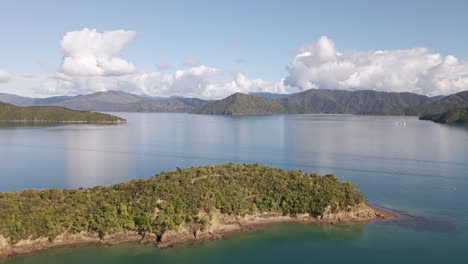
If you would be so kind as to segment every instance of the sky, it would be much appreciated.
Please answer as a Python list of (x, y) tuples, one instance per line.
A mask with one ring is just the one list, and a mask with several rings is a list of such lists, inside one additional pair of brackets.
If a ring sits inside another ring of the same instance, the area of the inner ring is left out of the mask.
[(37, 97), (83, 94), (99, 91), (114, 90), (157, 96), (169, 96), (176, 95), (207, 98), (222, 98), (234, 92), (271, 92), (286, 93), (314, 89), (342, 89), (351, 90), (368, 89), (399, 92), (406, 91), (429, 95), (450, 94), (468, 89), (468, 1), (374, 1), (370, 0), (362, 1), (260, 1), (74, 1), (43, 1), (3, 0), (0, 5), (0, 92)]

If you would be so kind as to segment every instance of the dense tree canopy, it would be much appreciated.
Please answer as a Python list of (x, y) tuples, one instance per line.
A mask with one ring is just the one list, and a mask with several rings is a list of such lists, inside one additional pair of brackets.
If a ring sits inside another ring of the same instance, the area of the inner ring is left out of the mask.
[(468, 124), (468, 108), (463, 108), (461, 109), (455, 109), (444, 112), (440, 114), (430, 115), (425, 115), (419, 118), (422, 120), (431, 120), (435, 122), (442, 123), (453, 123)]
[(363, 202), (363, 196), (351, 183), (341, 183), (332, 175), (320, 176), (299, 171), (291, 171), (267, 167), (260, 165), (245, 165), (227, 164), (225, 165), (198, 167), (161, 173), (149, 179), (137, 180), (105, 187), (101, 186), (88, 189), (68, 190), (27, 190), (20, 192), (12, 192), (0, 193), (0, 234), (11, 239), (13, 243), (21, 239), (47, 237), (52, 241), (56, 236), (64, 232), (75, 233), (83, 231), (97, 233), (102, 236), (126, 230), (137, 231), (141, 233), (150, 232), (158, 234), (174, 228), (183, 223), (189, 224), (201, 229), (210, 220), (206, 218), (213, 209), (217, 209), (226, 214), (241, 215), (257, 212), (279, 212), (285, 214), (312, 213), (320, 216), (329, 205), (335, 212)]

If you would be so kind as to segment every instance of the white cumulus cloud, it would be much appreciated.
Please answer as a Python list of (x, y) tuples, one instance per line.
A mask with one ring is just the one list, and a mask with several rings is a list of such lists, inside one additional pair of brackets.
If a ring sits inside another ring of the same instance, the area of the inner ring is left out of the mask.
[(0, 83), (5, 83), (10, 81), (12, 77), (12, 76), (13, 75), (8, 72), (1, 69), (0, 70)]
[(121, 57), (124, 46), (135, 37), (136, 33), (133, 31), (119, 30), (104, 32), (99, 32), (94, 29), (83, 28), (85, 29), (78, 31), (67, 32), (64, 36), (61, 42), (61, 47), (64, 53), (61, 70), (64, 74), (72, 76), (117, 76), (133, 73), (137, 70), (135, 66)]
[[(86, 94), (98, 91), (117, 90), (155, 96), (181, 96), (219, 99), (236, 92), (250, 93), (257, 92), (290, 93), (313, 88), (354, 90), (367, 89), (402, 92), (406, 91), (429, 95), (450, 94), (468, 89), (468, 63), (453, 56), (444, 56), (424, 48), (395, 50), (355, 51), (339, 51), (333, 41), (324, 35), (316, 43), (304, 46), (298, 50), (294, 59), (287, 67), (287, 76), (276, 83), (256, 78), (250, 78), (238, 71), (231, 71), (200, 64), (192, 60), (187, 60), (184, 64), (187, 68), (170, 72), (168, 63), (160, 63), (157, 70), (144, 70), (135, 66), (121, 56), (125, 47), (135, 36), (135, 32), (124, 30), (101, 32), (84, 28), (83, 30), (66, 33), (62, 40), (63, 59), (61, 67), (55, 75), (21, 79), (17, 75), (8, 85), (17, 84), (22, 87), (33, 87), (35, 93), (42, 95)], [(0, 82), (9, 81), (13, 75), (0, 70)]]
[(288, 75), (285, 80), (285, 84), (297, 87), (302, 90), (317, 88), (324, 89), (345, 89), (350, 90), (369, 89), (401, 92), (406, 91), (429, 95), (450, 94), (468, 89), (468, 62), (460, 60), (452, 56), (443, 56), (424, 48), (393, 50), (361, 51), (342, 52), (338, 51), (333, 41), (326, 36), (322, 36), (317, 43), (305, 46), (300, 49), (291, 64), (287, 66)]
[(203, 65), (192, 59), (187, 59), (182, 64), (188, 68), (171, 72), (166, 72), (170, 67), (169, 63), (163, 62), (157, 65), (157, 71), (151, 71), (139, 69), (122, 57), (122, 52), (125, 47), (135, 36), (135, 32), (123, 30), (100, 32), (86, 28), (82, 30), (66, 33), (60, 43), (64, 54), (61, 68), (55, 75), (48, 78), (39, 85), (33, 86), (36, 94), (51, 95), (76, 94), (85, 94), (99, 91), (118, 90), (155, 96), (179, 96), (209, 98), (222, 98), (236, 92), (288, 92), (291, 88), (282, 82), (272, 83), (259, 79), (250, 79), (240, 72), (229, 71)]

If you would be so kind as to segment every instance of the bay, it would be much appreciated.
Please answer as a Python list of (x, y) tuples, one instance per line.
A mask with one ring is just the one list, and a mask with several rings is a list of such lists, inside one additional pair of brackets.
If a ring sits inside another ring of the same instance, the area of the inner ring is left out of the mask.
[(74, 188), (113, 184), (136, 178), (147, 178), (160, 172), (182, 167), (228, 163), (258, 163), (286, 169), (296, 169), (323, 174), (333, 173), (341, 180), (352, 182), (360, 188), (369, 202), (399, 211), (403, 216), (398, 220), (389, 222), (374, 222), (364, 226), (338, 226), (282, 225), (263, 228), (251, 233), (233, 236), (222, 240), (162, 250), (142, 245), (95, 246), (55, 249), (0, 261), (7, 263), (255, 263), (263, 262), (276, 263), (292, 262), (303, 263), (317, 262), (377, 263), (459, 263), (468, 258), (468, 128), (463, 126), (448, 126), (406, 117), (336, 115), (286, 115), (239, 117), (177, 114), (116, 113), (128, 120), (128, 124), (115, 126), (97, 125), (21, 126), (0, 125), (0, 191), (18, 191), (29, 188)]

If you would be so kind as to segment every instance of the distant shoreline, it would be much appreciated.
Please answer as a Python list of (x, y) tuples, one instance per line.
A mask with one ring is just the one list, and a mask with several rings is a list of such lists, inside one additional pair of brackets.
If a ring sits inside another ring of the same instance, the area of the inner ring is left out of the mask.
[(21, 107), (6, 103), (0, 102), (0, 123), (57, 123), (70, 124), (74, 123), (79, 124), (89, 123), (104, 124), (119, 124), (125, 122), (125, 119), (112, 115), (94, 112), (73, 110), (66, 108), (54, 106), (35, 106)]
[(8, 244), (7, 240), (0, 235), (0, 258), (6, 258), (56, 248), (72, 247), (88, 245), (112, 245), (129, 243), (152, 244), (159, 248), (164, 248), (193, 243), (202, 243), (206, 241), (220, 239), (227, 236), (253, 231), (260, 226), (264, 226), (287, 223), (300, 224), (325, 224), (342, 225), (365, 224), (374, 220), (385, 221), (397, 218), (399, 214), (366, 204), (361, 204), (347, 211), (342, 211), (334, 213), (327, 213), (322, 216), (312, 216), (308, 214), (288, 215), (283, 215), (277, 212), (261, 213), (242, 217), (225, 215), (218, 212), (214, 213), (212, 220), (208, 228), (204, 231), (191, 232), (188, 228), (182, 226), (175, 230), (167, 231), (160, 238), (154, 234), (140, 234), (134, 231), (117, 233), (112, 235), (108, 235), (101, 239), (98, 234), (85, 233), (73, 234), (63, 234), (58, 237), (53, 242), (49, 242), (48, 238), (43, 237), (33, 240), (22, 240), (12, 246)]
[(40, 123), (42, 124), (47, 123), (68, 124), (124, 124), (128, 122), (126, 120), (106, 121), (105, 120), (99, 121), (82, 121), (78, 120), (68, 121), (63, 121), (43, 120), (0, 120), (0, 123), (26, 123), (24, 124), (31, 123)]

